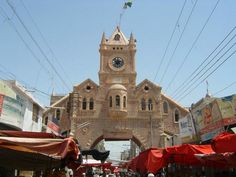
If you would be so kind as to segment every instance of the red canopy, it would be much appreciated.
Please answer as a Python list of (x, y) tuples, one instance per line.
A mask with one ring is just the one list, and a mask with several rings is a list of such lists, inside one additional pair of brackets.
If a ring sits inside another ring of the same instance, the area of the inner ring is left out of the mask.
[(214, 152), (211, 147), (211, 145), (197, 145), (183, 144), (183, 145), (168, 147), (164, 149), (164, 157), (168, 164), (169, 163), (174, 163), (192, 165), (202, 165), (202, 162), (197, 158), (196, 158), (194, 154), (207, 154), (214, 153)]
[(202, 161), (204, 162), (202, 163), (209, 165), (207, 166), (211, 166), (219, 168), (235, 168), (236, 166), (236, 154), (231, 152), (232, 153), (216, 153), (208, 154), (204, 154), (198, 155), (200, 154), (195, 154), (196, 157)]
[(225, 132), (221, 134), (220, 134), (213, 139), (212, 138), (212, 143), (211, 145), (215, 152), (219, 153), (230, 152), (236, 152), (236, 134), (232, 134)]
[(146, 174), (147, 172), (154, 173), (158, 173), (156, 172), (165, 166), (165, 165), (162, 152), (163, 150), (164, 149), (151, 148), (147, 150), (142, 152), (129, 163), (129, 168), (130, 168), (134, 171), (136, 171), (142, 174)]
[[(9, 135), (7, 136), (0, 136), (0, 166), (6, 166), (14, 168), (19, 169), (38, 168), (42, 169), (43, 168), (48, 168), (42, 164), (39, 164), (39, 159), (41, 160), (40, 162), (46, 165), (51, 161), (58, 162), (54, 165), (60, 165), (61, 160), (67, 160), (67, 162), (77, 160), (78, 156), (78, 149), (77, 145), (73, 139), (74, 138), (67, 138), (63, 139), (59, 138), (51, 138), (51, 134), (32, 132), (28, 134), (25, 132), (16, 131), (14, 135), (14, 131), (8, 132), (4, 131), (4, 132), (0, 131), (0, 135)], [(14, 167), (13, 166), (14, 163)]]

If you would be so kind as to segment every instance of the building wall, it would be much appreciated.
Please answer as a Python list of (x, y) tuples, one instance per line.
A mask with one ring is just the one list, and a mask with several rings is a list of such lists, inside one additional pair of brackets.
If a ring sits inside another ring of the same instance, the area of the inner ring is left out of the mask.
[[(186, 115), (189, 112), (177, 103), (161, 93), (162, 88), (147, 79), (136, 85), (136, 78), (135, 61), (136, 45), (133, 37), (131, 34), (129, 41), (117, 27), (109, 39), (103, 35), (99, 50), (100, 54), (99, 85), (89, 79), (75, 86), (70, 94), (69, 98), (63, 97), (51, 106), (58, 107), (64, 107), (69, 110), (67, 114), (61, 116), (60, 121), (60, 126), (61, 130), (70, 129), (74, 136), (79, 140), (82, 147), (86, 149), (93, 148), (100, 140), (104, 139), (109, 140), (131, 139), (143, 149), (151, 147), (165, 147), (165, 132), (171, 136), (179, 134), (178, 127), (178, 123), (174, 121), (174, 113), (177, 108), (179, 111), (179, 118)], [(163, 114), (163, 99), (168, 102), (169, 110), (168, 114)], [(47, 114), (53, 112), (53, 107), (44, 113)], [(93, 101), (92, 108), (90, 108), (90, 101), (91, 97)], [(64, 102), (68, 100), (69, 105)], [(120, 101), (117, 102), (117, 95)]]
[[(1, 81), (1, 83), (2, 89), (0, 89), (1, 93), (3, 96), (3, 104), (2, 113), (0, 117), (0, 122), (2, 122), (20, 129), (24, 131), (33, 131), (40, 132), (42, 128), (42, 118), (43, 108), (37, 103), (32, 100), (35, 99), (27, 94), (16, 81)], [(33, 111), (33, 104), (37, 104), (39, 108), (38, 122), (37, 123), (32, 120), (33, 114), (32, 109)]]

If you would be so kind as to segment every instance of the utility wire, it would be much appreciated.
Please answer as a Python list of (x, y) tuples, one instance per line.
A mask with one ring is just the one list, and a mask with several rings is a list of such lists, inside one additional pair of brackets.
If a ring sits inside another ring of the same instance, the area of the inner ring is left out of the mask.
[(46, 39), (40, 30), (38, 26), (32, 16), (28, 9), (26, 7), (22, 0), (19, 1), (23, 4), (22, 5), (26, 11), (31, 20), (39, 34), (43, 40), (50, 52), (54, 58), (57, 62), (57, 63), (66, 77), (70, 83), (72, 85), (73, 85), (69, 77), (65, 71), (59, 60), (56, 56), (54, 52), (50, 46)]
[(18, 14), (15, 9), (12, 5), (13, 4), (10, 4), (9, 0), (6, 0), (7, 3), (12, 10), (19, 21), (25, 30), (32, 40), (39, 50), (40, 52), (46, 60), (56, 74), (67, 89), (70, 90), (70, 88), (69, 87), (61, 76), (56, 69), (49, 59), (40, 46), (31, 33), (26, 26), (23, 21)]
[[(200, 74), (201, 74), (202, 71), (216, 58), (220, 53), (221, 52), (226, 48), (229, 43), (233, 40), (236, 35), (236, 34), (235, 34), (228, 43), (223, 46), (223, 48), (221, 48), (213, 58), (193, 77), (195, 78), (192, 78), (190, 82), (189, 81), (187, 85), (193, 85), (193, 84), (197, 82), (198, 79), (199, 81), (199, 76), (194, 82), (193, 80)], [(204, 73), (200, 76), (200, 78), (212, 68), (219, 60), (218, 58), (210, 67), (206, 69)], [(225, 53), (231, 49), (235, 44), (235, 43), (225, 52)], [(180, 90), (179, 95), (183, 94), (185, 90), (182, 90), (183, 93), (182, 94)], [(190, 83), (193, 81), (193, 83), (191, 84)], [(178, 96), (178, 93), (177, 94)]]
[(225, 90), (231, 87), (236, 84), (236, 81), (233, 82), (222, 89), (214, 93), (213, 95), (216, 95)]
[(160, 82), (161, 84), (163, 80), (169, 67), (175, 53), (179, 45), (185, 31), (188, 24), (190, 20), (194, 10), (197, 4), (198, 0), (196, 0), (193, 6), (186, 22), (184, 26), (184, 28), (180, 36), (173, 52), (172, 53), (172, 54), (168, 61), (167, 65), (161, 78)]
[(184, 65), (187, 59), (195, 45), (200, 37), (203, 31), (208, 23), (216, 8), (220, 0), (218, 0), (215, 5), (213, 9), (208, 17), (201, 30), (194, 41), (190, 49), (187, 54), (184, 58), (179, 67), (173, 76), (173, 77), (169, 83), (166, 89), (166, 93), (168, 89), (174, 81), (182, 68)]
[[(220, 56), (210, 67), (206, 69), (204, 73), (203, 73), (191, 84), (184, 90), (182, 90), (182, 94), (180, 91), (179, 97), (178, 95), (176, 99), (177, 99), (182, 95), (193, 85), (200, 79), (213, 67), (218, 63), (223, 56), (231, 50), (231, 48), (233, 48), (236, 43), (234, 43), (228, 50), (223, 53), (224, 54)], [(210, 62), (214, 60), (213, 59), (215, 59), (216, 56), (229, 44), (227, 43), (224, 47), (224, 48), (223, 48), (216, 54)], [(197, 77), (199, 73), (200, 74), (199, 72), (197, 75)], [(203, 69), (200, 71), (201, 72)]]
[(157, 76), (163, 63), (165, 57), (168, 50), (173, 37), (179, 23), (180, 18), (182, 15), (184, 8), (186, 4), (187, 0), (185, 0), (183, 5), (182, 6), (182, 7), (177, 20), (176, 22), (170, 38), (166, 47), (163, 55), (161, 59), (160, 65), (159, 65), (157, 70), (153, 81), (155, 82)]
[(17, 76), (8, 70), (2, 65), (0, 64), (1, 69), (2, 67), (2, 70), (0, 69), (0, 72), (4, 74), (3, 75), (7, 76), (5, 77), (13, 80), (17, 80), (16, 79), (21, 83), (25, 85), (25, 87), (41, 93), (49, 97), (51, 96), (47, 93), (36, 88), (29, 85), (29, 84), (22, 80), (18, 78), (17, 77)]
[[(185, 91), (184, 93), (186, 93), (186, 94), (181, 97), (178, 101), (180, 101), (188, 95), (195, 89), (203, 82), (211, 75), (221, 66), (230, 58), (236, 53), (236, 50), (235, 50), (224, 60), (211, 72), (202, 80), (193, 88), (187, 93)], [(236, 43), (235, 43), (230, 47), (231, 48), (227, 50), (218, 60), (219, 60), (227, 53), (228, 53), (229, 50), (234, 46), (235, 46)]]
[(31, 54), (36, 60), (40, 65), (41, 67), (45, 69), (45, 70), (48, 74), (51, 78), (52, 77), (51, 73), (49, 71), (43, 64), (41, 61), (36, 55), (24, 39), (23, 37), (17, 29), (16, 27), (7, 14), (3, 9), (4, 8), (0, 7), (0, 11), (1, 9), (4, 14), (6, 19), (9, 24), (14, 30), (17, 34), (18, 36), (24, 44), (26, 48), (30, 51)]
[[(196, 75), (195, 73), (205, 64), (204, 63), (208, 61), (213, 54), (225, 41), (233, 32), (236, 28), (235, 26), (226, 36), (217, 46), (202, 62), (189, 76), (189, 77), (186, 78), (180, 85), (172, 94), (173, 96), (171, 97), (175, 97), (179, 91), (183, 89), (187, 85), (195, 79), (200, 72), (199, 71)], [(207, 65), (202, 68), (204, 69)], [(194, 77), (191, 79), (191, 78), (193, 75)], [(188, 81), (190, 78), (191, 80), (188, 82)], [(235, 37), (234, 35), (233, 39)], [(231, 37), (231, 39), (230, 42), (232, 39)], [(194, 75), (195, 74), (195, 77)]]

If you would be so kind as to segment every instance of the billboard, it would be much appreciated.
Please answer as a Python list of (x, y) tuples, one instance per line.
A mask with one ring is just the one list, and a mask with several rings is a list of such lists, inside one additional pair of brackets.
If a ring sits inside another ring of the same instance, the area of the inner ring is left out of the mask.
[(7, 85), (4, 82), (0, 81), (0, 122), (4, 123), (18, 127), (22, 129), (23, 126), (23, 122), (26, 109), (26, 101), (11, 88)]
[(194, 134), (194, 130), (191, 119), (192, 119), (191, 116), (191, 114), (188, 114), (188, 115), (183, 118), (182, 117), (179, 121), (179, 125), (180, 133), (181, 138), (189, 136), (192, 136)]
[(203, 105), (196, 108), (192, 111), (192, 113), (196, 129), (198, 133), (200, 133), (201, 140), (204, 141), (211, 139), (216, 135), (224, 131), (224, 127), (228, 125), (235, 124), (236, 122), (236, 95), (232, 95), (225, 97), (221, 98), (217, 98), (208, 103), (204, 102), (202, 103)]

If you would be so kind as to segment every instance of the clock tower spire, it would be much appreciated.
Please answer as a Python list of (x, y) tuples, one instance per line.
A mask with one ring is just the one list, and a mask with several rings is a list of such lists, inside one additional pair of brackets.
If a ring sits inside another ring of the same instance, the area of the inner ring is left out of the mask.
[(134, 38), (132, 32), (129, 39), (129, 41), (126, 37), (122, 32), (119, 27), (116, 27), (116, 28), (110, 37), (110, 38), (106, 39), (105, 34), (103, 33), (99, 51), (100, 53), (100, 60), (99, 81), (100, 85), (109, 84), (107, 85), (117, 84), (121, 84), (126, 86), (130, 85), (135, 86), (136, 82), (135, 58), (136, 48), (136, 41)]

